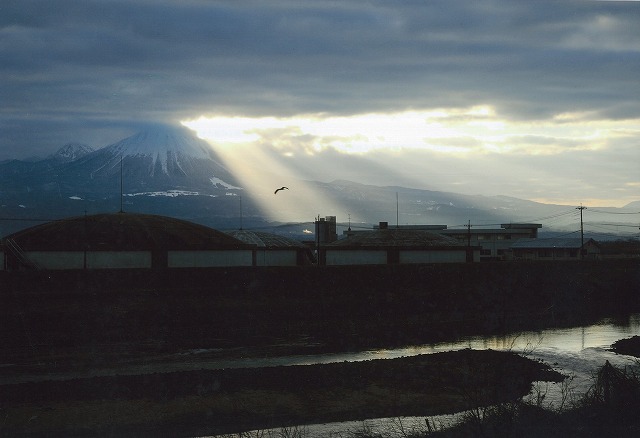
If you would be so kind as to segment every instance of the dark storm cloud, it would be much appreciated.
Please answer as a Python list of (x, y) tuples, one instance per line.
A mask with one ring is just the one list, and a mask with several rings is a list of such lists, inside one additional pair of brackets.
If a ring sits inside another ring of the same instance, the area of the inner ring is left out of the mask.
[[(594, 117), (624, 119), (638, 116), (640, 108), (638, 72), (640, 68), (640, 8), (636, 2), (544, 2), (360, 1), (356, 2), (306, 1), (247, 1), (241, 2), (136, 0), (118, 1), (2, 1), (0, 13), (0, 157), (15, 156), (14, 150), (29, 150), (29, 156), (41, 149), (48, 152), (67, 141), (84, 140), (95, 146), (104, 146), (108, 127), (115, 128), (110, 142), (118, 140), (121, 132), (146, 122), (174, 121), (206, 114), (272, 116), (311, 113), (347, 114), (492, 104), (502, 116), (514, 119), (541, 119), (563, 112), (590, 111)], [(95, 139), (88, 132), (99, 126)]]

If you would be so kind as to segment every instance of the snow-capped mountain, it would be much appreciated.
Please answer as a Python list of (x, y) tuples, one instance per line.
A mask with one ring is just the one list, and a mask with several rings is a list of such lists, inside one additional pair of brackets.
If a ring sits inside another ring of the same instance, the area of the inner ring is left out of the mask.
[[(0, 162), (0, 218), (42, 218), (53, 219), (83, 214), (120, 210), (166, 215), (188, 219), (203, 218), (210, 224), (224, 222), (238, 216), (239, 195), (244, 192), (235, 177), (229, 172), (210, 145), (184, 127), (156, 126), (92, 152), (88, 146), (76, 144), (65, 145), (53, 155), (37, 161), (11, 160)], [(5, 230), (24, 228), (32, 223), (17, 220), (15, 224), (6, 220), (0, 224), (0, 234), (6, 234)], [(243, 200), (242, 206), (245, 214), (260, 217), (260, 213), (247, 195)]]
[(73, 188), (78, 180), (85, 181), (86, 187), (85, 193), (101, 193), (115, 189), (113, 183), (118, 181), (117, 188), (122, 176), (123, 189), (125, 194), (135, 194), (141, 192), (153, 192), (173, 190), (184, 190), (200, 192), (211, 195), (219, 195), (228, 190), (241, 190), (233, 175), (227, 170), (208, 143), (196, 137), (192, 132), (185, 128), (161, 126), (143, 131), (77, 159), (64, 168), (58, 169), (58, 180), (64, 187)]

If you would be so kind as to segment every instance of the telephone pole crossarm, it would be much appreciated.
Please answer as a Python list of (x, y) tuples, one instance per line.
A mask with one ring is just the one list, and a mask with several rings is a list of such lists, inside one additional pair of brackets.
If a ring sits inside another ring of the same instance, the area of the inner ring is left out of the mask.
[(587, 207), (582, 206), (582, 203), (580, 206), (575, 208), (580, 211), (580, 228), (581, 238), (580, 255), (580, 259), (584, 259), (584, 252), (583, 254), (584, 248), (584, 237), (583, 216), (583, 210), (587, 209)]

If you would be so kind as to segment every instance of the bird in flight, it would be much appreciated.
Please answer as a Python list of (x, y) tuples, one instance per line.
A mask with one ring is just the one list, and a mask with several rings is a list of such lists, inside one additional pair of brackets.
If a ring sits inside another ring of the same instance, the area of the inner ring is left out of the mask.
[(280, 188), (279, 188), (274, 191), (274, 194), (277, 194), (279, 191), (284, 190), (289, 190), (289, 188), (284, 186)]

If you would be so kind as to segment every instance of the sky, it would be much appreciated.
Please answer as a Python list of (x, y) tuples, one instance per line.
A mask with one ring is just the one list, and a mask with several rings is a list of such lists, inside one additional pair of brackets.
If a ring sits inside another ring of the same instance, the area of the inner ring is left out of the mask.
[(467, 194), (502, 195), (558, 204), (619, 207), (640, 199), (640, 2), (584, 1), (343, 1), (74, 0), (0, 1), (0, 160), (49, 155), (68, 142), (82, 142), (99, 149), (156, 123), (185, 124), (211, 143), (233, 170), (267, 168), (284, 179), (297, 178), (324, 181), (343, 179), (374, 185), (394, 185)]

